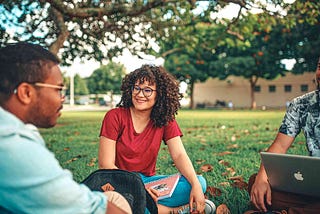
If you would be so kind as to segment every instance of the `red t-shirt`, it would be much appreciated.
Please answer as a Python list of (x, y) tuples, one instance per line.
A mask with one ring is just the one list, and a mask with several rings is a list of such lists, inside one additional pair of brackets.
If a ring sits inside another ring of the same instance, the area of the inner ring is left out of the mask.
[(130, 111), (130, 108), (123, 108), (119, 107), (111, 110), (107, 112), (102, 123), (100, 135), (116, 141), (116, 152), (115, 165), (120, 169), (142, 173), (147, 176), (155, 175), (156, 162), (162, 139), (166, 142), (166, 141), (177, 136), (182, 136), (182, 133), (176, 121), (175, 120), (171, 122), (166, 126), (159, 128), (153, 126), (153, 122), (150, 121), (142, 133), (136, 133), (134, 129)]

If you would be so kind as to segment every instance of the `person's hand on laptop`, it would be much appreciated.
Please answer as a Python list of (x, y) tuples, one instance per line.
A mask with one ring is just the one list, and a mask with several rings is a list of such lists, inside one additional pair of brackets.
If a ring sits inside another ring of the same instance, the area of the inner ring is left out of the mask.
[(250, 195), (251, 201), (256, 208), (260, 211), (267, 212), (266, 204), (271, 205), (271, 190), (265, 170), (261, 168), (261, 169), (258, 174), (257, 173), (256, 179), (252, 187)]
[[(256, 177), (254, 183), (252, 186), (250, 194), (251, 201), (254, 206), (260, 211), (267, 212), (266, 204), (267, 205), (271, 206), (271, 189), (265, 169), (263, 165), (262, 163)], [(268, 148), (267, 152), (280, 153), (286, 153), (289, 147), (290, 147), (294, 140), (294, 138), (281, 133), (278, 133), (274, 141), (270, 147)]]

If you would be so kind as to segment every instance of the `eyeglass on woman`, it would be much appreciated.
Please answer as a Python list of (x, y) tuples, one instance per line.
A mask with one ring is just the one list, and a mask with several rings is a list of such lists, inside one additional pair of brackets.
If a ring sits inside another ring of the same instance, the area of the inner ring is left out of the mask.
[(135, 85), (134, 87), (133, 85), (132, 92), (135, 96), (136, 95), (140, 93), (141, 90), (143, 94), (146, 97), (150, 97), (152, 95), (153, 91), (157, 91), (149, 87), (141, 88), (139, 86)]
[(60, 97), (62, 98), (65, 97), (67, 88), (65, 86), (57, 85), (56, 85), (45, 83), (35, 82), (37, 83), (33, 83), (33, 85), (40, 87), (44, 87), (58, 89)]

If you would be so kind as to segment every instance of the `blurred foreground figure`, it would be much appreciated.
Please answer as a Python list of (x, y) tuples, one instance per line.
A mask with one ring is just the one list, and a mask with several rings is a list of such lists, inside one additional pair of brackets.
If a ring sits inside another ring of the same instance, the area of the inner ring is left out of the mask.
[(0, 168), (1, 175), (0, 180), (0, 213), (18, 213), (47, 214), (54, 213), (113, 214), (132, 213), (128, 203), (119, 193), (113, 192), (104, 193), (91, 191), (85, 184), (79, 184), (73, 180), (70, 172), (61, 168), (53, 154), (46, 148), (45, 143), (37, 128), (49, 128), (54, 126), (57, 122), (64, 99), (64, 84), (60, 69), (58, 66), (59, 60), (50, 52), (38, 45), (26, 43), (9, 44), (5, 47), (0, 49)]

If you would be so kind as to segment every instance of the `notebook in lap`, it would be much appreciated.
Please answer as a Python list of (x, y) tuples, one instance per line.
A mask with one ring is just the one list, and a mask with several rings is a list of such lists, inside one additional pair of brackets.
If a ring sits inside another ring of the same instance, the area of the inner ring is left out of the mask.
[(268, 177), (269, 182), (272, 188), (283, 191), (302, 194), (310, 195), (320, 197), (320, 158), (316, 157), (305, 156), (288, 154), (280, 154), (265, 152), (261, 152), (260, 155)]

